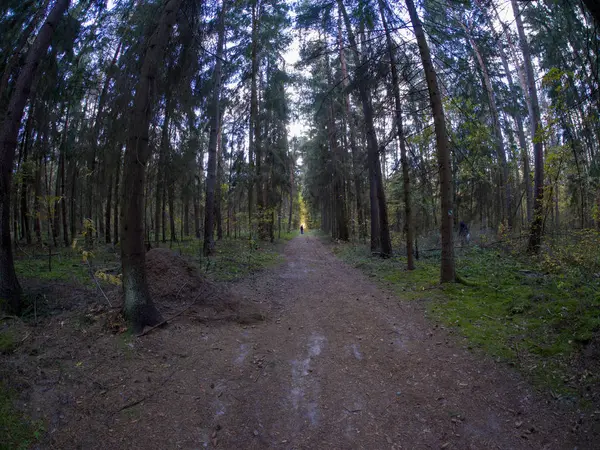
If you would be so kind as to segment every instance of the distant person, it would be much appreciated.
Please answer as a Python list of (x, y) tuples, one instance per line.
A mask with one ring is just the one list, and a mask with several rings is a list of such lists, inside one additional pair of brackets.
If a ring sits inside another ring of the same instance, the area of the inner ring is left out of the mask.
[(302, 235), (304, 231), (304, 229), (303, 224), (302, 226), (301, 224), (300, 231)]
[(464, 245), (465, 243), (468, 244), (470, 240), (470, 234), (468, 226), (462, 221), (461, 221), (459, 225), (459, 237)]

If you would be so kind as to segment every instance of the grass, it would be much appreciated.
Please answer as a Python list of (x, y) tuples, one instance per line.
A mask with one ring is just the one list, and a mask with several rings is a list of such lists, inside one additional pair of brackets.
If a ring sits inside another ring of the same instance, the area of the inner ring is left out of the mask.
[(40, 438), (44, 428), (41, 422), (32, 422), (22, 415), (14, 406), (14, 393), (0, 383), (0, 450), (26, 449), (31, 447)]
[(237, 239), (227, 238), (215, 242), (215, 254), (208, 258), (202, 256), (202, 248), (203, 242), (199, 240), (192, 240), (173, 244), (171, 248), (176, 252), (192, 259), (198, 266), (206, 277), (214, 281), (235, 281), (246, 277), (260, 270), (276, 266), (282, 262), (281, 248), (283, 243), (295, 237), (298, 233), (282, 233), (281, 240), (275, 240), (274, 242), (250, 240), (246, 236)]
[(569, 398), (585, 384), (600, 381), (597, 374), (592, 376), (586, 375), (583, 382), (573, 366), (573, 362), (580, 351), (589, 344), (600, 329), (600, 278), (583, 269), (574, 268), (549, 270), (546, 257), (534, 260), (476, 247), (472, 248), (457, 258), (457, 272), (468, 281), (468, 285), (458, 283), (439, 286), (439, 257), (417, 260), (417, 269), (411, 272), (405, 271), (406, 259), (397, 257), (384, 260), (370, 256), (366, 248), (352, 244), (339, 244), (333, 249), (338, 256), (377, 280), (392, 287), (403, 300), (426, 300), (428, 312), (433, 319), (450, 327), (466, 338), (469, 347), (480, 349), (496, 358), (516, 366), (537, 385), (551, 389), (554, 394)]
[[(192, 239), (170, 243), (160, 243), (160, 247), (170, 248), (175, 252), (188, 257), (195, 261), (209, 279), (216, 281), (235, 281), (259, 270), (277, 265), (281, 262), (281, 244), (298, 235), (298, 232), (281, 233), (281, 238), (273, 243), (260, 241), (249, 241), (247, 237), (236, 239), (227, 238), (216, 242), (215, 255), (208, 258), (202, 257), (202, 240)], [(110, 246), (99, 244), (90, 253), (86, 253), (77, 245), (73, 248), (54, 248), (51, 267), (48, 263), (48, 257), (44, 249), (33, 247), (19, 250), (15, 263), (15, 268), (19, 277), (44, 281), (73, 282), (94, 288), (94, 282), (91, 277), (88, 262), (95, 272), (99, 270), (115, 275), (120, 272), (119, 248), (114, 249)], [(100, 283), (107, 283), (101, 279)]]
[(10, 329), (0, 330), (0, 354), (13, 352), (12, 351), (16, 348), (17, 344), (14, 335)]

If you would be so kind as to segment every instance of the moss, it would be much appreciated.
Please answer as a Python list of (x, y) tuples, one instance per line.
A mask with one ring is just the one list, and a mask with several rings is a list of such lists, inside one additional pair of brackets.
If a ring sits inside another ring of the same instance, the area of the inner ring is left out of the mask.
[(520, 369), (536, 383), (562, 395), (571, 395), (578, 386), (563, 381), (572, 378), (572, 360), (600, 329), (600, 318), (597, 312), (600, 307), (600, 282), (597, 277), (585, 278), (580, 271), (549, 273), (541, 263), (475, 247), (457, 259), (457, 272), (468, 282), (439, 286), (439, 259), (431, 258), (418, 260), (416, 270), (409, 272), (405, 270), (405, 259), (396, 257), (385, 260), (370, 256), (367, 247), (352, 244), (337, 244), (333, 251), (341, 258), (381, 283), (393, 287), (401, 300), (427, 300), (429, 314), (434, 320), (451, 327), (459, 334), (467, 338), (470, 347), (479, 349)]
[(0, 450), (27, 449), (35, 442), (39, 440), (44, 430), (42, 422), (32, 422), (22, 415), (14, 406), (14, 393), (7, 389), (4, 385), (0, 384)]
[(16, 341), (13, 334), (10, 330), (4, 330), (0, 332), (0, 353), (9, 353), (13, 351), (16, 347)]

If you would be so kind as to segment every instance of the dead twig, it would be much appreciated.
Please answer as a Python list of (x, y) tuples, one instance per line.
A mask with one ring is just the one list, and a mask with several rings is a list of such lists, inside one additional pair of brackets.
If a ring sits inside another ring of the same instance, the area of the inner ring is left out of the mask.
[(14, 320), (19, 320), (21, 319), (17, 316), (11, 315), (5, 315), (1, 317), (0, 316), (0, 321), (9, 320), (9, 319)]
[(177, 370), (175, 369), (162, 381), (158, 387), (152, 390), (152, 392), (137, 400), (127, 404), (118, 409), (115, 413), (117, 413), (133, 407), (153, 397), (159, 390), (161, 388), (171, 379)]
[(137, 335), (137, 337), (141, 337), (149, 333), (155, 329), (161, 327), (166, 324), (170, 321), (181, 315), (195, 305), (200, 295), (204, 293), (204, 291), (198, 294), (190, 304), (169, 318), (164, 320), (158, 324), (149, 328), (141, 333)]
[(101, 287), (97, 279), (94, 274), (90, 263), (88, 259), (87, 263), (89, 270), (90, 275), (97, 287), (100, 291), (112, 309), (113, 306), (109, 299)]

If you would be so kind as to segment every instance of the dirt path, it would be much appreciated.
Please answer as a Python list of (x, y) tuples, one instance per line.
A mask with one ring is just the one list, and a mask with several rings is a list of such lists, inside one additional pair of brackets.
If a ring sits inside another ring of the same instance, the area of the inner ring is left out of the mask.
[[(267, 304), (270, 310), (268, 321), (254, 325), (225, 324), (208, 326), (188, 317), (118, 349), (116, 356), (107, 351), (101, 363), (82, 372), (78, 382), (82, 389), (61, 390), (60, 377), (52, 392), (59, 408), (50, 419), (48, 445), (57, 448), (113, 448), (340, 449), (403, 449), (423, 448), (467, 449), (574, 448), (573, 423), (556, 410), (556, 406), (540, 400), (514, 372), (462, 349), (456, 340), (424, 320), (422, 311), (381, 291), (361, 273), (337, 260), (316, 238), (305, 235), (292, 240), (285, 249), (285, 261), (280, 267), (232, 287), (255, 301)], [(37, 383), (31, 406), (49, 391), (43, 391), (44, 383)], [(63, 385), (74, 385), (75, 369), (63, 376)], [(69, 355), (75, 364), (80, 355)]]

